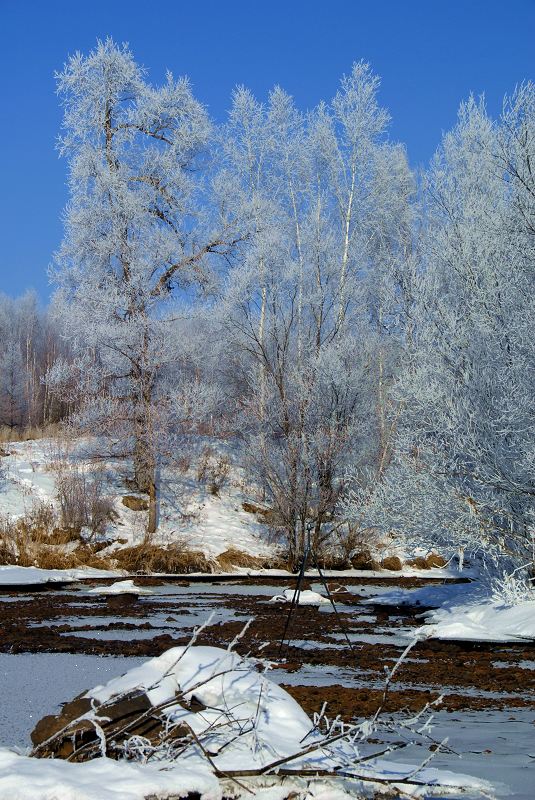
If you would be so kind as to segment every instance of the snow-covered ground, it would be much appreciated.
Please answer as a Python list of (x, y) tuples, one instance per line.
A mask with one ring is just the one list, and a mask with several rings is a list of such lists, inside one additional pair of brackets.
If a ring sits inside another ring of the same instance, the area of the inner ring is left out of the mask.
[(511, 605), (504, 602), (490, 600), (443, 607), (426, 613), (426, 625), (417, 633), (423, 636), (444, 639), (475, 641), (508, 642), (535, 640), (535, 598)]
[[(162, 475), (159, 508), (159, 529), (154, 543), (168, 544), (177, 541), (186, 541), (189, 548), (203, 551), (206, 555), (215, 557), (231, 547), (252, 555), (268, 555), (274, 551), (268, 540), (268, 530), (253, 515), (242, 510), (242, 502), (248, 498), (244, 490), (243, 477), (239, 468), (233, 468), (219, 496), (213, 495), (195, 479), (194, 468), (183, 473), (178, 470), (164, 470)], [(52, 440), (42, 439), (8, 444), (9, 455), (1, 460), (8, 474), (1, 494), (0, 513), (15, 518), (28, 514), (36, 502), (54, 502), (56, 492), (55, 473), (50, 467), (57, 457), (57, 447)], [(127, 466), (124, 462), (110, 461), (108, 465), (108, 494), (113, 497), (117, 520), (108, 526), (108, 534), (131, 545), (140, 543), (145, 535), (147, 521), (146, 513), (129, 509), (121, 503), (122, 496), (131, 494), (124, 481), (127, 476)], [(86, 470), (91, 467), (90, 450), (84, 440), (70, 445), (67, 456), (61, 455)]]
[(77, 569), (69, 569), (65, 570), (53, 569), (42, 569), (34, 567), (22, 567), (14, 565), (0, 565), (0, 586), (13, 586), (36, 585), (54, 583), (65, 583), (78, 581), (84, 579), (107, 578), (120, 574), (115, 571), (101, 570), (88, 567)]
[(527, 640), (535, 640), (535, 592), (522, 602), (511, 604), (502, 600), (490, 599), (485, 594), (483, 587), (477, 582), (459, 584), (429, 585), (414, 589), (398, 589), (390, 590), (363, 600), (363, 604), (397, 606), (420, 606), (429, 610), (422, 614), (426, 623), (415, 633), (418, 638), (433, 638), (463, 641), (516, 642)]
[[(255, 497), (254, 487), (246, 485), (242, 469), (233, 464), (230, 453), (230, 473), (218, 496), (211, 494), (205, 485), (197, 480), (195, 463), (183, 472), (177, 469), (165, 469), (161, 476), (158, 532), (151, 540), (156, 544), (184, 543), (189, 550), (200, 550), (209, 558), (214, 558), (231, 548), (253, 556), (274, 556), (277, 549), (268, 526), (254, 514), (243, 510), (243, 502)], [(56, 473), (52, 467), (60, 458), (87, 472), (96, 466), (91, 460), (92, 442), (81, 440), (59, 444), (51, 438), (11, 443), (7, 447), (9, 455), (1, 459), (6, 475), (0, 498), (0, 515), (15, 519), (30, 513), (39, 502), (56, 504)], [(132, 470), (124, 460), (111, 460), (105, 465), (100, 458), (97, 466), (106, 470), (106, 494), (112, 497), (116, 520), (108, 523), (106, 537), (115, 541), (98, 555), (105, 557), (119, 547), (140, 544), (146, 537), (147, 513), (127, 508), (122, 502), (123, 496), (132, 494), (125, 481)], [(459, 574), (454, 565), (443, 568), (421, 569), (405, 565), (400, 571), (378, 570), (347, 570), (326, 573), (341, 578), (362, 574), (371, 577), (396, 577), (458, 578)], [(242, 567), (235, 570), (240, 574), (257, 574), (258, 570)], [(0, 584), (15, 581), (4, 571), (0, 576)], [(52, 574), (60, 571), (51, 570), (47, 580), (64, 580)], [(290, 575), (284, 569), (265, 574)], [(313, 578), (318, 572), (311, 570), (306, 573)], [(466, 569), (462, 575), (469, 577), (472, 573)], [(40, 582), (38, 574), (34, 572), (35, 583)], [(42, 573), (39, 577), (44, 581), (46, 576)]]

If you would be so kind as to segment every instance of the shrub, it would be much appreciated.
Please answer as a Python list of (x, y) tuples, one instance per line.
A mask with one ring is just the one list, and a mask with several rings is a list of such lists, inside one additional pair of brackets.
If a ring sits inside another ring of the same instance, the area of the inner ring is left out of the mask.
[(197, 480), (201, 483), (206, 484), (210, 493), (215, 496), (219, 496), (220, 490), (227, 481), (230, 473), (230, 464), (228, 460), (225, 456), (219, 455), (210, 447), (206, 447), (201, 454), (197, 467)]
[(93, 534), (105, 532), (107, 522), (116, 518), (112, 499), (104, 494), (105, 482), (105, 471), (97, 470), (90, 474), (75, 468), (69, 468), (64, 466), (57, 471), (56, 484), (56, 497), (59, 505), (61, 524), (62, 528), (78, 531), (87, 526)]

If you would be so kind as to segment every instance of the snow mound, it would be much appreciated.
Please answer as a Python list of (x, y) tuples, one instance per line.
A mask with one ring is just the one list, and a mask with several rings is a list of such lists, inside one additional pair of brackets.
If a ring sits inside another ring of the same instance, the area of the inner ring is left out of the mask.
[(535, 640), (535, 599), (511, 605), (499, 601), (490, 601), (445, 607), (429, 612), (425, 615), (426, 623), (416, 634), (423, 638), (432, 638), (471, 641), (507, 642)]
[(129, 579), (130, 580), (117, 581), (110, 585), (97, 586), (86, 591), (88, 594), (111, 595), (121, 594), (148, 595), (153, 594), (153, 592), (147, 588), (136, 586), (133, 580)]
[[(304, 605), (317, 606), (331, 603), (328, 599), (324, 597), (320, 594), (311, 590), (303, 590), (298, 595), (295, 602), (299, 605)], [(292, 603), (295, 593), (295, 589), (285, 589), (282, 594), (272, 597), (269, 602), (277, 602)]]
[[(100, 687), (93, 688), (86, 696), (102, 704), (119, 695), (141, 687), (155, 708), (166, 704), (164, 712), (171, 724), (185, 723), (202, 739), (204, 748), (210, 751), (215, 765), (222, 770), (238, 769), (246, 763), (253, 767), (262, 767), (278, 758), (290, 756), (301, 751), (301, 740), (313, 730), (312, 722), (299, 705), (288, 693), (262, 675), (248, 662), (233, 652), (214, 647), (197, 647), (174, 648)], [(193, 743), (185, 757), (185, 763), (197, 761), (201, 756), (197, 745)], [(192, 702), (202, 710), (194, 712), (189, 707)]]

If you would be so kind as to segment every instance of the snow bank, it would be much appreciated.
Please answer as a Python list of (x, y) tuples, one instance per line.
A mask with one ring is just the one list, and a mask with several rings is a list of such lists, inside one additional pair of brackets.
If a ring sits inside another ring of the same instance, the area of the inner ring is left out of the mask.
[(34, 567), (23, 567), (15, 565), (5, 565), (0, 567), (0, 586), (19, 585), (37, 585), (51, 583), (55, 583), (74, 582), (82, 579), (112, 577), (121, 573), (114, 571), (99, 570), (87, 567), (86, 568), (61, 570), (57, 569), (42, 569)]
[(204, 800), (218, 800), (222, 797), (217, 779), (206, 769), (189, 770), (182, 765), (167, 764), (164, 771), (161, 764), (148, 764), (142, 765), (130, 762), (119, 762), (104, 757), (83, 763), (72, 763), (57, 759), (38, 759), (22, 756), (6, 749), (0, 749), (0, 799), (5, 800), (143, 800), (147, 797), (164, 798), (185, 795), (190, 791), (198, 791)]
[[(329, 600), (318, 593), (311, 590), (302, 590), (295, 602), (299, 605), (306, 605), (317, 606), (325, 604), (330, 604)], [(282, 594), (272, 597), (269, 602), (279, 602), (290, 603), (294, 600), (295, 590), (293, 589), (285, 589)]]
[[(0, 800), (144, 800), (149, 797), (155, 800), (166, 800), (198, 792), (202, 800), (221, 800), (224, 791), (216, 777), (205, 768), (188, 769), (181, 764), (166, 762), (141, 764), (115, 761), (104, 757), (83, 763), (73, 763), (54, 759), (44, 760), (22, 756), (6, 749), (0, 749)], [(414, 765), (396, 764), (394, 769), (384, 761), (377, 761), (374, 766), (368, 766), (362, 772), (363, 777), (375, 776), (397, 781), (403, 796), (428, 797), (445, 794), (449, 797), (491, 797), (492, 786), (487, 781), (427, 767), (421, 771), (422, 782), (428, 786), (403, 785), (403, 781), (414, 769)], [(269, 786), (254, 788), (254, 797), (258, 800), (283, 800), (290, 795), (298, 800), (350, 800), (358, 796), (368, 796), (374, 784), (364, 787), (360, 781), (340, 780), (305, 780), (287, 778), (283, 785), (273, 779), (265, 778), (262, 782)], [(244, 790), (240, 797), (252, 797), (251, 791)], [(228, 783), (236, 797), (237, 784)], [(385, 787), (375, 783), (377, 791)]]
[(509, 642), (529, 640), (535, 640), (535, 599), (512, 605), (508, 605), (501, 601), (485, 601), (440, 608), (425, 614), (426, 624), (416, 632), (421, 638), (431, 638), (474, 641)]

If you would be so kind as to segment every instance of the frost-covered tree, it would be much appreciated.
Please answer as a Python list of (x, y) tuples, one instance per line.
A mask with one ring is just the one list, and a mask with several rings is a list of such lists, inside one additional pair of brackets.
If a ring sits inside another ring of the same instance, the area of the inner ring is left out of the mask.
[(24, 416), (24, 385), (23, 364), (18, 336), (11, 334), (4, 346), (4, 351), (0, 359), (0, 378), (2, 390), (2, 422), (12, 429), (21, 426)]
[(387, 114), (377, 105), (378, 80), (365, 63), (355, 64), (330, 105), (323, 105), (305, 118), (281, 89), (273, 90), (266, 108), (242, 89), (235, 96), (226, 133), (227, 172), (250, 222), (251, 235), (230, 275), (224, 312), (233, 374), (242, 389), (243, 428), (249, 456), (286, 531), (291, 561), (297, 564), (303, 552), (307, 530), (311, 530), (314, 546), (319, 547), (328, 534), (348, 463), (378, 464), (385, 445), (381, 432), (387, 417), (386, 389), (394, 367), (396, 346), (391, 335), (397, 300), (394, 275), (406, 256), (404, 244), (411, 225), (407, 205), (413, 187), (403, 150), (386, 141)]
[[(503, 117), (495, 124), (489, 119), (483, 103), (471, 99), (461, 106), (457, 126), (446, 135), (425, 179), (426, 214), (420, 280), (416, 293), (414, 342), (397, 392), (403, 407), (396, 456), (383, 484), (367, 497), (370, 523), (398, 531), (429, 545), (440, 542), (514, 557), (529, 553), (534, 521), (535, 458), (533, 387), (535, 347), (531, 329), (534, 309), (535, 217), (535, 185), (530, 171), (535, 155), (535, 97), (533, 84), (525, 84), (505, 102)], [(363, 499), (361, 491), (353, 496), (355, 509)]]
[(56, 78), (64, 107), (63, 133), (59, 151), (69, 159), (70, 200), (65, 213), (65, 234), (53, 276), (57, 286), (55, 305), (77, 360), (71, 367), (59, 362), (49, 376), (51, 384), (75, 395), (81, 406), (77, 421), (87, 430), (119, 440), (124, 451), (133, 454), (135, 483), (139, 490), (151, 493), (150, 529), (155, 530), (156, 477), (159, 455), (170, 434), (186, 383), (177, 388), (183, 373), (176, 334), (177, 300), (191, 305), (199, 289), (209, 289), (214, 281), (209, 258), (228, 253), (233, 245), (234, 231), (212, 222), (204, 198), (205, 161), (212, 128), (204, 107), (194, 98), (187, 79), (175, 80), (170, 73), (162, 87), (151, 86), (126, 46), (119, 47), (109, 38), (87, 56), (75, 54)]

